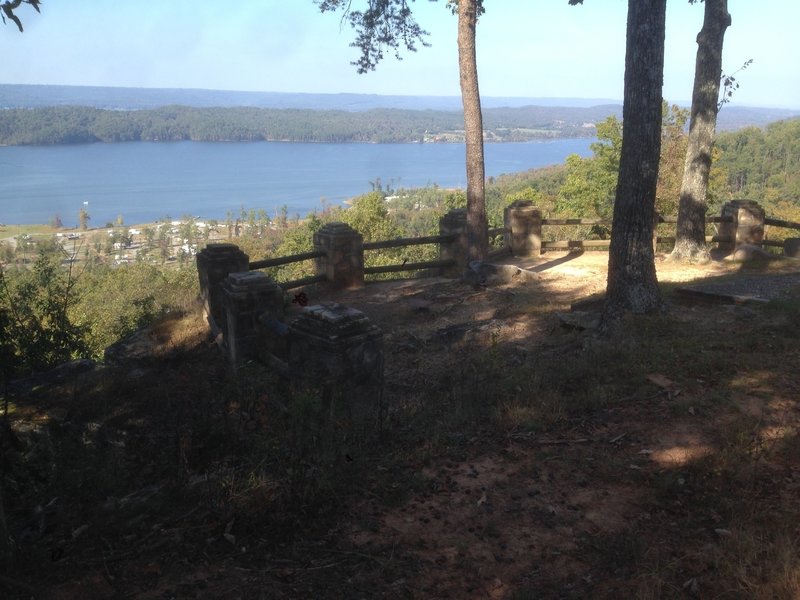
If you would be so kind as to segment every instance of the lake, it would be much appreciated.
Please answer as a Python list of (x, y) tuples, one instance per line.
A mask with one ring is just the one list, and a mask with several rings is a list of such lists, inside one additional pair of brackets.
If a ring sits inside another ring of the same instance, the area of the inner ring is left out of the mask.
[[(58, 146), (0, 146), (0, 224), (47, 223), (58, 214), (66, 226), (76, 226), (79, 210), (85, 207), (91, 217), (91, 226), (101, 226), (121, 215), (128, 224), (151, 222), (167, 217), (178, 218), (188, 214), (222, 220), (228, 211), (238, 214), (241, 208), (266, 210), (272, 217), (286, 204), (290, 215), (304, 215), (320, 207), (322, 198), (333, 206), (372, 189), (370, 182), (378, 180), (394, 189), (438, 185), (442, 187), (465, 187), (464, 144), (319, 144), (271, 142), (233, 143), (176, 142), (172, 143), (133, 142), (129, 143)], [(568, 154), (590, 155), (591, 139), (561, 139), (541, 142), (489, 144), (485, 146), (486, 177), (562, 163)]]

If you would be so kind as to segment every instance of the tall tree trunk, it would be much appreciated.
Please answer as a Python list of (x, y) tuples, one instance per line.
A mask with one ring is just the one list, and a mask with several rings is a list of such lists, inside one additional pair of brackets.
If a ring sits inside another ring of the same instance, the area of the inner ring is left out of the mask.
[(467, 237), (469, 261), (485, 260), (488, 253), (488, 243), (487, 220), (485, 206), (485, 177), (482, 118), (476, 59), (476, 30), (478, 11), (478, 0), (459, 0), (458, 5), (458, 28), (457, 41), (458, 45), (460, 81), (465, 127), (467, 193)]
[(697, 37), (698, 46), (694, 79), (689, 138), (680, 195), (676, 241), (671, 258), (683, 260), (708, 260), (708, 252), (705, 241), (705, 217), (707, 209), (706, 195), (712, 159), (711, 155), (717, 119), (724, 35), (732, 20), (727, 8), (727, 0), (705, 0), (705, 6), (703, 26)]
[(603, 319), (605, 328), (612, 324), (625, 312), (645, 313), (659, 309), (661, 302), (654, 262), (653, 237), (656, 193), (661, 139), (663, 74), (666, 0), (628, 0), (628, 11), (624, 86), (623, 131), (619, 176), (616, 192), (609, 257), (607, 289)]

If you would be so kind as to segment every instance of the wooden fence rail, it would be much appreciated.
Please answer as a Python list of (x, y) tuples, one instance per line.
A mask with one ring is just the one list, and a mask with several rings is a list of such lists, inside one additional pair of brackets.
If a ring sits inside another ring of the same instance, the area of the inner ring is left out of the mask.
[[(276, 284), (285, 291), (323, 282), (332, 287), (350, 287), (363, 284), (365, 275), (420, 271), (432, 271), (445, 276), (459, 277), (468, 266), (466, 226), (466, 209), (454, 209), (441, 218), (439, 235), (364, 242), (362, 236), (344, 223), (328, 223), (314, 234), (314, 249), (303, 253), (252, 261), (233, 244), (212, 244), (197, 256), (203, 297), (212, 305), (211, 299), (220, 297), (218, 287), (228, 274), (277, 267), (313, 259), (315, 273), (309, 276)], [(506, 256), (537, 256), (547, 250), (595, 249), (608, 247), (611, 240), (567, 240), (543, 241), (542, 228), (550, 226), (578, 226), (611, 225), (606, 219), (543, 219), (540, 212), (529, 202), (514, 202), (506, 208), (503, 227), (488, 228), (487, 234), (495, 240), (502, 235), (501, 246), (490, 249), (489, 258), (494, 259)], [(765, 226), (800, 231), (800, 223), (767, 217), (756, 202), (745, 200), (735, 200), (724, 205), (719, 216), (708, 216), (705, 223), (719, 225), (717, 233), (705, 238), (708, 243), (718, 244), (719, 251), (730, 254), (743, 244), (765, 247), (782, 247), (787, 256), (800, 257), (800, 237), (789, 238), (784, 241), (765, 239)], [(364, 252), (413, 246), (431, 244), (438, 246), (439, 259), (386, 265), (364, 266)], [(674, 244), (675, 236), (655, 236), (654, 244)], [(671, 216), (658, 218), (658, 224), (675, 224), (678, 218)]]
[(249, 262), (249, 270), (258, 270), (266, 268), (275, 267), (294, 263), (317, 258), (324, 256), (326, 252), (319, 250), (315, 250), (309, 252), (254, 261)]
[(285, 282), (279, 283), (278, 284), (282, 289), (287, 290), (303, 287), (317, 283), (324, 283), (327, 279), (326, 275), (322, 274), (317, 274), (310, 276)]
[(398, 238), (390, 240), (363, 243), (363, 250), (369, 250), (388, 249), (392, 248), (405, 247), (414, 245), (435, 244), (449, 244), (455, 240), (456, 235), (437, 235), (433, 236), (424, 236), (413, 238)]
[(455, 262), (453, 259), (447, 259), (445, 260), (427, 261), (412, 263), (392, 264), (394, 265), (365, 266), (363, 270), (365, 274), (372, 274), (393, 273), (407, 271), (416, 271), (428, 269), (440, 269), (454, 266)]
[(766, 217), (764, 220), (764, 224), (766, 225), (783, 228), (796, 229), (800, 230), (800, 223), (788, 221)]

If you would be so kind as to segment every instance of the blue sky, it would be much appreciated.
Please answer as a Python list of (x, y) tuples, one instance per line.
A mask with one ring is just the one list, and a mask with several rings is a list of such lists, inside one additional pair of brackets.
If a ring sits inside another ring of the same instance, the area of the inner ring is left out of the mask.
[[(0, 29), (0, 52), (4, 58), (0, 83), (192, 88), (292, 92), (433, 95), (458, 95), (456, 20), (447, 9), (444, 1), (417, 0), (412, 5), (432, 45), (397, 61), (390, 54), (375, 72), (358, 76), (350, 62), (356, 58), (350, 27), (336, 14), (320, 14), (312, 0), (240, 0), (236, 3), (205, 0), (44, 0), (41, 16), (26, 6), (18, 10), (27, 31), (20, 35), (11, 23)], [(487, 11), (478, 26), (479, 79), (483, 96), (604, 98), (622, 99), (626, 0), (587, 0), (584, 6), (570, 7), (566, 0), (486, 0)], [(800, 71), (795, 62), (800, 53), (800, 37), (794, 32), (800, 20), (800, 0), (728, 0), (733, 23), (726, 36), (723, 69), (731, 73), (752, 57), (754, 64), (736, 76), (741, 85), (733, 100), (736, 105), (800, 108)], [(670, 102), (688, 102), (691, 96), (697, 34), (703, 21), (703, 4), (691, 5), (685, 0), (669, 0), (664, 95)]]

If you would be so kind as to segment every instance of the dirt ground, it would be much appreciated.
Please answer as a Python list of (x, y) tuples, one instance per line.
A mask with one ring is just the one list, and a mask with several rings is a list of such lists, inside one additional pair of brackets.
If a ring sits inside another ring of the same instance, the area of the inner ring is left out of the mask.
[[(665, 318), (658, 321), (632, 321), (629, 335), (608, 343), (558, 318), (577, 302), (604, 292), (607, 254), (551, 254), (518, 265), (526, 270), (507, 281), (473, 285), (437, 278), (381, 283), (309, 299), (312, 303), (332, 300), (358, 308), (383, 330), (386, 356), (383, 401), (387, 408), (385, 445), (379, 453), (348, 449), (336, 480), (353, 479), (349, 494), (331, 484), (334, 510), (308, 507), (289, 536), (252, 507), (260, 499), (270, 508), (270, 486), (251, 486), (223, 510), (210, 508), (199, 483), (167, 510), (151, 504), (164, 483), (140, 477), (141, 512), (126, 513), (128, 522), (76, 534), (79, 521), (72, 522), (64, 558), (53, 559), (43, 590), (25, 569), (12, 576), (28, 595), (57, 598), (499, 598), (800, 598), (800, 530), (783, 520), (800, 514), (800, 444), (795, 443), (800, 415), (800, 354), (793, 320), (757, 305), (683, 301), (669, 293)], [(658, 280), (681, 285), (720, 276), (729, 278), (798, 277), (798, 261), (742, 272), (742, 264), (719, 262), (689, 266), (658, 260)], [(208, 479), (209, 467), (196, 447), (184, 457), (188, 481)], [(224, 369), (212, 349), (197, 355), (206, 370)], [(737, 295), (754, 296), (752, 281)], [(787, 293), (796, 293), (800, 283), (793, 279)], [(175, 375), (161, 371), (165, 383)]]
[[(670, 531), (649, 532), (649, 522), (669, 530), (678, 524), (660, 522), (650, 483), (668, 472), (677, 472), (718, 450), (717, 417), (698, 419), (692, 407), (692, 395), (704, 395), (710, 382), (675, 383), (675, 373), (648, 373), (646, 390), (636, 389), (629, 402), (576, 419), (567, 428), (548, 433), (506, 431), (504, 439), (474, 437), (472, 450), (464, 460), (433, 460), (419, 467), (430, 488), (389, 512), (368, 499), (357, 512), (372, 515), (366, 524), (348, 525), (345, 532), (359, 548), (406, 548), (423, 566), (414, 582), (401, 577), (389, 583), (390, 596), (470, 598), (607, 598), (696, 595), (707, 560), (701, 560), (685, 576), (686, 588), (656, 591), (626, 580), (628, 552), (652, 552)], [(573, 339), (560, 337), (561, 326), (552, 314), (605, 291), (607, 253), (548, 254), (540, 259), (504, 261), (537, 274), (535, 279), (473, 289), (465, 295), (463, 285), (435, 280), (343, 293), (336, 300), (357, 306), (385, 328), (390, 356), (404, 357), (431, 347), (464, 348), (475, 344), (489, 346), (501, 340), (510, 364), (524, 365), (531, 354), (564, 351), (566, 361)], [(699, 265), (676, 264), (661, 257), (657, 263), (659, 281), (691, 286), (711, 294), (761, 300), (775, 297), (786, 290), (773, 282), (789, 280), (793, 289), (800, 287), (797, 261), (771, 268), (771, 275), (723, 261)], [(798, 422), (800, 387), (796, 381), (782, 380), (783, 389), (755, 386), (737, 399), (745, 413), (760, 419), (765, 429), (792, 431)], [(438, 355), (435, 349), (410, 365), (388, 364), (387, 389), (403, 388), (402, 381), (450, 381), (447, 375), (455, 370), (452, 351)], [(733, 307), (721, 308), (711, 305), (671, 307), (694, 327), (705, 328), (711, 314), (724, 321), (737, 321)], [(699, 532), (714, 547), (730, 526), (711, 510)], [(587, 549), (601, 552), (611, 564), (611, 572), (599, 576), (586, 558)], [(682, 394), (680, 405), (688, 406), (686, 418), (674, 419), (676, 397)], [(471, 324), (462, 338), (450, 340), (462, 324)], [(792, 482), (800, 478), (796, 464), (791, 469)]]

